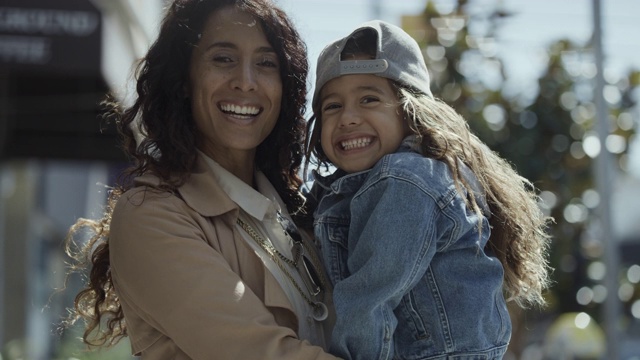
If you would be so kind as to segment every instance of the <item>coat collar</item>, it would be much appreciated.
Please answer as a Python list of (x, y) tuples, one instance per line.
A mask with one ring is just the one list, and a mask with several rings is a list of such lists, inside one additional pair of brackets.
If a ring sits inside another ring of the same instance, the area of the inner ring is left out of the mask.
[(204, 216), (218, 216), (224, 213), (237, 209), (238, 205), (234, 203), (217, 181), (215, 175), (203, 156), (199, 154), (196, 161), (192, 174), (182, 186), (178, 188), (178, 191), (186, 203), (196, 211)]
[[(238, 209), (238, 205), (234, 203), (218, 183), (212, 170), (201, 155), (198, 155), (192, 172), (185, 182), (177, 190), (180, 195), (187, 205), (203, 216), (217, 216)], [(158, 187), (163, 181), (156, 176), (151, 174), (146, 174), (135, 178), (136, 185)]]

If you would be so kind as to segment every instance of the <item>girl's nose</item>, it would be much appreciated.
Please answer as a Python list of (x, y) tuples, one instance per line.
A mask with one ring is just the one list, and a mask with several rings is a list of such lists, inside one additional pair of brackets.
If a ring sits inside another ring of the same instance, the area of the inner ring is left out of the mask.
[(340, 128), (353, 126), (357, 126), (362, 122), (362, 118), (360, 114), (357, 110), (346, 107), (345, 108), (340, 118), (339, 126)]

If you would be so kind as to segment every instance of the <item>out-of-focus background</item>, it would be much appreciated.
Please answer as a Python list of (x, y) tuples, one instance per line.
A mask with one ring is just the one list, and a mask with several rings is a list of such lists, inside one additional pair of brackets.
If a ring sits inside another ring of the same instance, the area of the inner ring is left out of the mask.
[[(324, 44), (345, 34), (362, 21), (378, 18), (403, 26), (421, 45), (432, 77), (432, 91), (464, 114), (474, 132), (539, 188), (542, 210), (555, 217), (550, 261), (555, 270), (553, 287), (547, 292), (548, 308), (513, 312), (514, 332), (507, 359), (537, 360), (556, 359), (640, 360), (640, 147), (637, 136), (640, 114), (640, 1), (631, 0), (275, 0), (290, 14), (307, 43), (312, 69)], [(155, 37), (166, 0), (0, 0), (0, 359), (131, 359), (127, 340), (108, 350), (87, 353), (79, 340), (79, 327), (59, 333), (58, 327), (82, 279), (71, 276), (65, 291), (56, 292), (64, 286), (66, 267), (62, 243), (68, 228), (79, 217), (100, 217), (107, 188), (126, 164), (112, 125), (99, 123), (99, 103), (109, 91), (126, 102), (132, 99), (131, 73), (136, 59), (142, 56)]]

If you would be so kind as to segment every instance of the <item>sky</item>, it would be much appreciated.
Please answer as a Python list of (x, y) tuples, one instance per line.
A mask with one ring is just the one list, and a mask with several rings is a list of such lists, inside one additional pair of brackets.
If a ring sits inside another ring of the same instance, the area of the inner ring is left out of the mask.
[[(547, 45), (558, 39), (567, 38), (582, 44), (589, 40), (593, 27), (593, 0), (470, 0), (478, 6), (491, 6), (500, 1), (513, 15), (504, 23), (498, 39), (500, 49), (508, 59), (507, 66), (512, 75), (526, 79), (536, 78), (544, 65), (544, 50)], [(418, 15), (424, 8), (427, 0), (275, 0), (292, 17), (298, 29), (307, 42), (311, 65), (315, 69), (315, 61), (324, 45), (331, 41), (348, 33), (360, 23), (377, 17), (375, 9), (377, 4), (380, 10), (380, 19), (399, 25), (402, 15)], [(640, 33), (640, 0), (601, 0), (603, 43), (605, 54), (605, 66), (612, 68), (619, 72), (625, 71), (632, 67), (640, 70), (640, 38), (635, 35)], [(443, 9), (449, 8), (454, 0), (435, 0), (435, 4)]]
[[(594, 18), (593, 14), (594, 0), (469, 0), (475, 6), (486, 7), (501, 3), (512, 15), (503, 24), (497, 35), (497, 51), (504, 60), (505, 70), (510, 82), (523, 86), (533, 86), (546, 65), (546, 47), (559, 39), (568, 39), (580, 45), (587, 44), (593, 31)], [(362, 22), (377, 18), (400, 25), (402, 15), (419, 15), (425, 6), (428, 0), (275, 0), (291, 17), (307, 44), (311, 68), (310, 81), (314, 82), (315, 62), (320, 52), (326, 44), (349, 33)], [(605, 78), (614, 79), (632, 69), (640, 70), (640, 20), (640, 0), (600, 0), (603, 50), (604, 56)], [(631, 146), (632, 160), (629, 170), (640, 179), (640, 141), (636, 140)], [(433, 0), (440, 10), (447, 9), (456, 0)], [(639, 120), (640, 114), (639, 110), (635, 114), (636, 128), (640, 134)]]

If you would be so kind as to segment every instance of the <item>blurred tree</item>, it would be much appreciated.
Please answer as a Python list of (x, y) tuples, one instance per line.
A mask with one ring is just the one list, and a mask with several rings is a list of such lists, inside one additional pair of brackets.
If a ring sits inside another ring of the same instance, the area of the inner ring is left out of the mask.
[[(404, 19), (403, 26), (421, 44), (432, 79), (432, 92), (451, 105), (467, 119), (473, 131), (495, 151), (512, 163), (520, 174), (532, 181), (541, 192), (541, 209), (556, 219), (556, 224), (550, 229), (553, 235), (550, 263), (555, 270), (553, 277), (555, 283), (548, 293), (549, 306), (542, 312), (547, 321), (552, 314), (583, 311), (601, 320), (599, 305), (604, 299), (596, 294), (585, 300), (579, 297), (580, 288), (594, 286), (596, 281), (587, 277), (587, 267), (600, 260), (602, 253), (602, 240), (589, 236), (599, 198), (593, 180), (594, 157), (598, 154), (598, 136), (595, 129), (596, 115), (593, 95), (596, 71), (593, 52), (589, 45), (582, 46), (567, 40), (558, 40), (547, 49), (548, 62), (545, 70), (538, 80), (537, 89), (524, 89), (507, 85), (503, 59), (498, 56), (499, 26), (511, 15), (500, 8), (498, 0), (493, 8), (485, 2), (458, 0), (445, 9), (441, 3), (428, 2), (422, 16)], [(606, 76), (605, 99), (608, 105), (611, 134), (607, 141), (607, 147), (617, 160), (617, 171), (626, 172), (628, 142), (634, 131), (631, 113), (638, 100), (640, 72), (633, 71), (621, 77)], [(526, 320), (529, 331), (543, 316), (529, 316), (514, 309), (514, 325)], [(518, 354), (529, 339), (519, 339), (516, 330), (513, 341), (513, 351)], [(609, 291), (615, 295), (617, 289)]]

